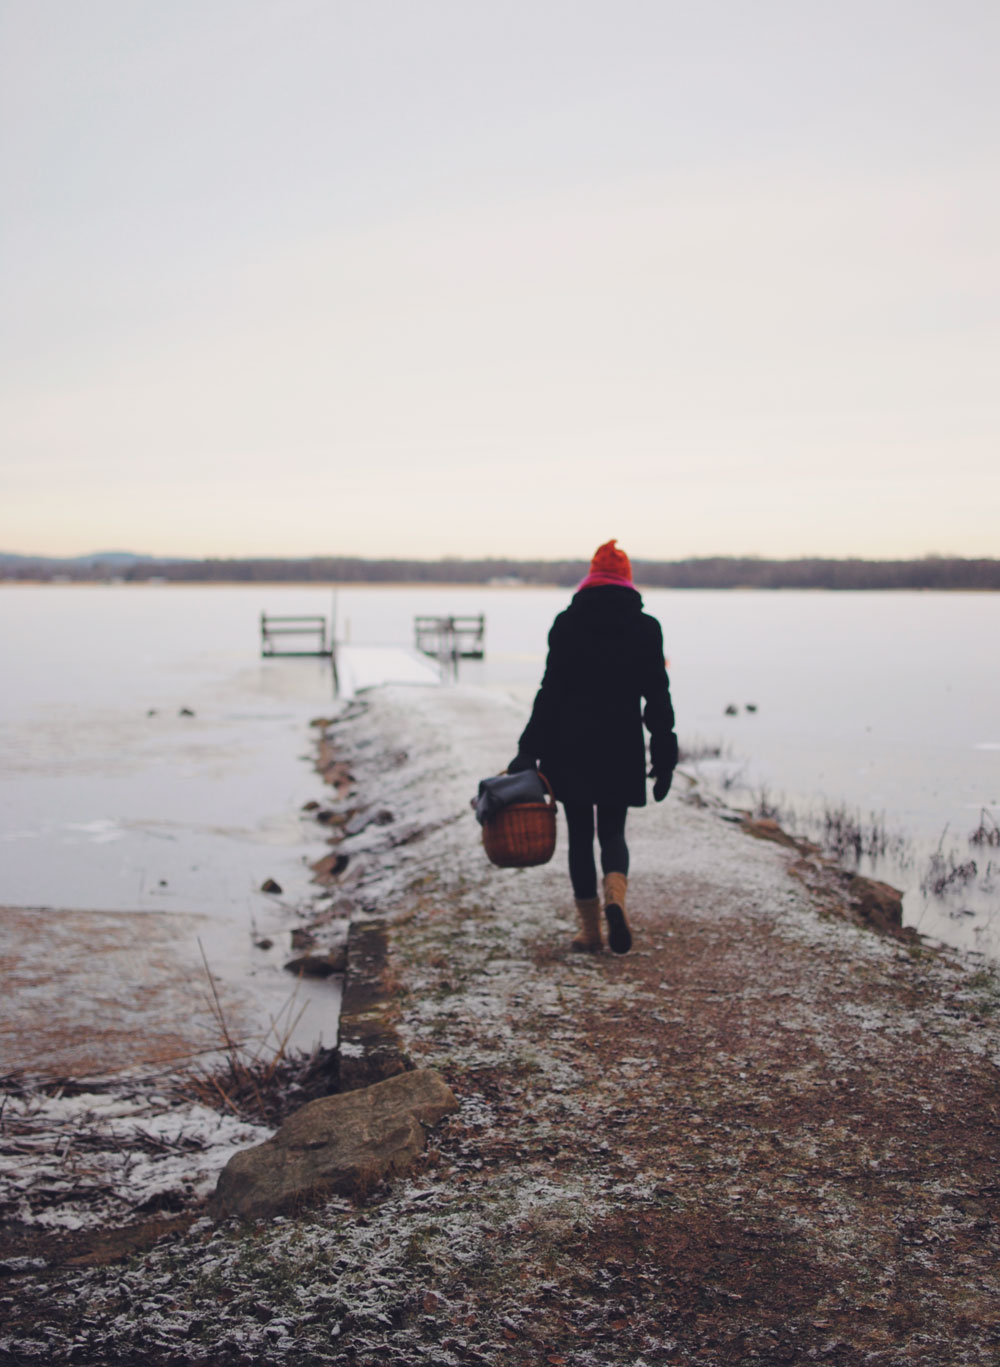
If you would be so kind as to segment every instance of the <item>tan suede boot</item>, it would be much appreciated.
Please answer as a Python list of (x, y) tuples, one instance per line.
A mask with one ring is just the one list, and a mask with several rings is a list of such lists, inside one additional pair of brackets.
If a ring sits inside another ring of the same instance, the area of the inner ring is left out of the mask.
[(574, 899), (581, 928), (580, 932), (571, 943), (571, 947), (575, 950), (594, 953), (599, 952), (603, 949), (603, 943), (601, 923), (601, 900), (597, 897), (587, 899)]
[(632, 934), (626, 918), (625, 905), (627, 886), (627, 875), (620, 873), (613, 872), (605, 874), (603, 882), (604, 892), (604, 913), (608, 929), (608, 944), (613, 953), (626, 954), (632, 947)]

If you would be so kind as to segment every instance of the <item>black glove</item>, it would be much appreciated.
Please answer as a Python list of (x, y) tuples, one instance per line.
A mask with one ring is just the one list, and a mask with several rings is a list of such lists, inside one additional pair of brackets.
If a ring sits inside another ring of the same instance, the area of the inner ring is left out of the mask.
[(662, 801), (670, 790), (674, 769), (678, 761), (679, 748), (675, 732), (652, 735), (650, 745), (650, 756), (652, 765), (649, 776), (654, 779), (653, 796), (656, 802)]
[(535, 768), (536, 764), (535, 758), (523, 751), (519, 751), (513, 760), (508, 763), (506, 771), (509, 775)]
[(650, 741), (650, 752), (651, 768), (654, 775), (663, 775), (674, 769), (678, 762), (679, 750), (677, 738), (674, 732), (653, 734)]

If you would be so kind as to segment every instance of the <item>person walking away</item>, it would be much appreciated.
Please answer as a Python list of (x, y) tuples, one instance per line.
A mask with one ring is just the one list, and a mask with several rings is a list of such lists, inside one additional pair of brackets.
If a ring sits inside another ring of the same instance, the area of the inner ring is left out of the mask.
[[(630, 858), (625, 833), (628, 808), (646, 804), (646, 749), (643, 723), (649, 729), (653, 797), (658, 803), (667, 795), (679, 754), (660, 623), (644, 611), (641, 596), (634, 586), (629, 558), (612, 539), (599, 547), (568, 608), (557, 615), (549, 632), (547, 661), (541, 685), (508, 773), (539, 766), (565, 810), (569, 837), (569, 871), (580, 927), (572, 948), (593, 953), (603, 949), (602, 910), (611, 951), (626, 954), (634, 942), (625, 909)], [(599, 897), (594, 850), (595, 815), (603, 881), (603, 897)]]

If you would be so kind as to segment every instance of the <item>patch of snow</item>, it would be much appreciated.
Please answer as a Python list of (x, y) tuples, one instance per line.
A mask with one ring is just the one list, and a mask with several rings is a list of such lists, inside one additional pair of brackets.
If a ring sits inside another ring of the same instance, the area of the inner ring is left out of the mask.
[(270, 1131), (200, 1104), (171, 1101), (156, 1092), (149, 1094), (112, 1092), (50, 1097), (43, 1092), (9, 1093), (2, 1097), (4, 1123), (0, 1141), (0, 1209), (15, 1213), (20, 1222), (49, 1228), (80, 1229), (120, 1220), (174, 1193), (184, 1203), (209, 1194), (232, 1153), (268, 1138)]

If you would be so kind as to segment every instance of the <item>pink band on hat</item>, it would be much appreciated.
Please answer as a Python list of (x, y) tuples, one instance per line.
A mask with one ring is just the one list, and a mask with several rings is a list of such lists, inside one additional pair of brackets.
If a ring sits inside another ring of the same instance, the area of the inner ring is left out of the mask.
[(612, 586), (628, 588), (637, 591), (632, 581), (624, 577), (600, 572), (591, 572), (577, 585), (576, 592), (588, 588), (602, 586)]

